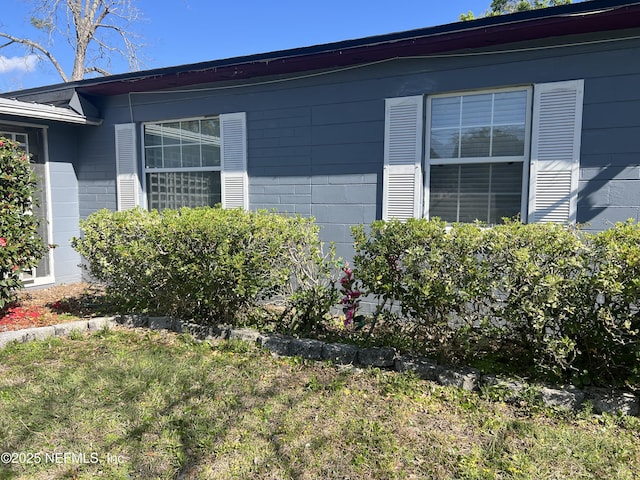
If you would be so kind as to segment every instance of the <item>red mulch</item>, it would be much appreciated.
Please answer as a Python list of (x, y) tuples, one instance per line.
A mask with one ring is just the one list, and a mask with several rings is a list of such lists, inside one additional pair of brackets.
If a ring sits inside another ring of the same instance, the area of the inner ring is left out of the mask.
[(17, 302), (0, 314), (0, 332), (18, 330), (26, 328), (53, 325), (76, 320), (80, 318), (89, 318), (99, 314), (101, 304), (104, 299), (104, 293), (101, 287), (86, 283), (73, 284), (57, 286), (41, 289), (25, 289), (19, 293)]

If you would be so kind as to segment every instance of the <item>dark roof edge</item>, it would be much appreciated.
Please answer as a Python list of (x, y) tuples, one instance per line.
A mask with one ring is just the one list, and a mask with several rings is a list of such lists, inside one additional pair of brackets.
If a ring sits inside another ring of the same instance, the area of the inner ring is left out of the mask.
[[(465, 32), (472, 35), (474, 31), (483, 32), (492, 29), (548, 19), (566, 18), (583, 14), (604, 12), (634, 6), (640, 6), (640, 1), (618, 0), (587, 0), (577, 3), (504, 15), (411, 30), (316, 45), (229, 58), (133, 72), (33, 88), (0, 94), (0, 97), (17, 98), (45, 93), (46, 94), (73, 89), (77, 89), (82, 92), (105, 94), (105, 87), (110, 84), (121, 84), (142, 82), (146, 79), (154, 79), (227, 68), (258, 63), (282, 62), (303, 57), (311, 57), (354, 49), (410, 41), (427, 37), (436, 37)], [(163, 88), (155, 82), (151, 89)], [(138, 91), (133, 88), (129, 91)]]

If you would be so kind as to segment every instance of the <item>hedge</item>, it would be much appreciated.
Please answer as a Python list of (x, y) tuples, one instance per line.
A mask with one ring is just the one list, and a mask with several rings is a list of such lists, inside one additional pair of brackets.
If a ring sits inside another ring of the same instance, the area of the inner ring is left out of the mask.
[(360, 225), (352, 229), (355, 242), (354, 274), (363, 293), (377, 301), (376, 316), (386, 318), (412, 342), (412, 348), (433, 353), (448, 361), (472, 361), (493, 358), (578, 384), (639, 384), (640, 274), (640, 226), (633, 222), (619, 223), (609, 230), (594, 234), (576, 228), (552, 224), (523, 224), (514, 220), (488, 229), (478, 224), (456, 224), (449, 226), (439, 220), (412, 219), (404, 223), (397, 221), (377, 221), (367, 227)]
[(294, 328), (310, 331), (323, 318), (336, 300), (331, 265), (324, 256), (318, 236), (318, 228), (311, 219), (278, 215), (264, 211), (256, 212), (205, 207), (146, 212), (140, 209), (118, 212), (103, 210), (94, 213), (81, 223), (83, 237), (73, 239), (72, 245), (85, 259), (92, 276), (105, 283), (111, 296), (121, 308), (133, 311), (175, 316), (185, 319), (193, 319), (201, 323), (238, 322), (251, 307), (266, 299), (285, 298), (287, 312), (291, 315)]
[[(629, 220), (601, 233), (589, 233), (573, 227), (551, 224), (523, 224), (513, 220), (489, 229), (479, 224), (447, 224), (440, 220), (378, 221), (352, 228), (355, 252), (352, 266), (342, 266), (342, 278), (337, 289), (339, 268), (332, 251), (324, 255), (314, 220), (266, 213), (205, 208), (162, 211), (96, 212), (82, 222), (83, 237), (74, 239), (73, 244), (85, 259), (93, 277), (107, 284), (108, 291), (122, 308), (134, 312), (170, 315), (202, 323), (237, 323), (260, 302), (281, 302), (290, 330), (316, 333), (335, 307), (343, 310), (346, 329), (390, 334), (413, 351), (436, 355), (441, 361), (479, 364), (498, 361), (518, 372), (528, 371), (579, 385), (640, 385), (640, 308), (640, 226)], [(365, 301), (375, 302), (371, 316), (358, 312)]]

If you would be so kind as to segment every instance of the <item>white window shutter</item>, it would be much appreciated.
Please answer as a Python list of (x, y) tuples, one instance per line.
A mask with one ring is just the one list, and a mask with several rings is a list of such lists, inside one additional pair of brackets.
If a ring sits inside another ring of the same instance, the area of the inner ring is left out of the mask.
[(139, 198), (141, 189), (138, 174), (137, 153), (136, 146), (136, 125), (133, 123), (115, 125), (116, 152), (117, 196), (117, 206), (118, 210), (126, 210), (134, 208), (139, 205)]
[(222, 159), (221, 185), (222, 191), (222, 208), (234, 208), (241, 207), (247, 211), (249, 207), (248, 196), (247, 152), (246, 114), (243, 112), (220, 115), (222, 143), (221, 155)]
[(528, 222), (576, 223), (577, 199), (584, 86), (583, 80), (569, 81), (535, 85), (534, 91), (534, 104), (532, 138)]
[(424, 127), (423, 122), (424, 100), (422, 96), (413, 96), (386, 99), (385, 113), (383, 192), (382, 219), (387, 220), (395, 218), (403, 221), (412, 217), (419, 217), (421, 213), (421, 202), (423, 185), (422, 178), (423, 134)]

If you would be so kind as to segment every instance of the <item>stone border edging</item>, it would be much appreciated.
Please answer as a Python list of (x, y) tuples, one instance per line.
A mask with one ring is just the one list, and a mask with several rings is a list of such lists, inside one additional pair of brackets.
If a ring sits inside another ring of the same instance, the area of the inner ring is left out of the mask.
[(74, 331), (82, 333), (89, 331), (97, 331), (107, 326), (111, 327), (117, 325), (118, 323), (115, 317), (101, 317), (64, 323), (51, 326), (39, 327), (35, 327), (14, 331), (0, 332), (0, 350), (12, 342), (23, 343), (34, 340), (45, 340), (52, 337), (59, 337), (68, 335)]
[(69, 335), (73, 331), (84, 333), (118, 325), (129, 327), (145, 327), (156, 330), (168, 330), (178, 333), (188, 333), (200, 340), (239, 340), (255, 343), (274, 354), (284, 356), (299, 356), (305, 359), (388, 369), (404, 372), (413, 372), (421, 379), (436, 382), (444, 386), (451, 386), (470, 391), (488, 388), (501, 393), (506, 401), (517, 401), (524, 393), (532, 394), (546, 406), (577, 410), (587, 402), (591, 403), (595, 412), (640, 416), (640, 399), (631, 393), (617, 390), (598, 388), (579, 389), (572, 386), (558, 387), (547, 385), (530, 385), (525, 382), (492, 375), (484, 375), (478, 370), (467, 368), (459, 368), (441, 364), (428, 358), (408, 355), (398, 355), (394, 348), (384, 347), (361, 348), (351, 344), (335, 343), (326, 343), (319, 340), (299, 338), (278, 334), (265, 334), (251, 328), (235, 328), (223, 325), (205, 326), (167, 317), (150, 317), (134, 315), (104, 317), (65, 323), (46, 327), (37, 327), (16, 331), (0, 332), (0, 349), (14, 341), (19, 343)]

